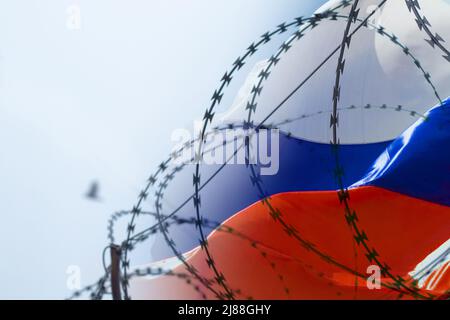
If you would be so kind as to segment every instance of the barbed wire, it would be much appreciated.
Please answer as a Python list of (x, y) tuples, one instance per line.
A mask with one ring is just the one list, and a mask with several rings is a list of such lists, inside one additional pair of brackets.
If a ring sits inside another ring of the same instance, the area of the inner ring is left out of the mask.
[[(345, 213), (345, 218), (348, 224), (354, 232), (354, 241), (365, 249), (367, 259), (370, 263), (374, 263), (380, 268), (382, 275), (391, 278), (396, 287), (404, 289), (412, 294), (414, 298), (428, 298), (419, 293), (418, 287), (413, 283), (411, 287), (406, 284), (404, 279), (400, 276), (396, 276), (391, 273), (389, 265), (379, 259), (379, 254), (376, 249), (368, 245), (368, 236), (365, 231), (360, 228), (358, 224), (359, 219), (357, 214), (350, 204), (350, 194), (348, 189), (345, 185), (343, 180), (344, 174), (344, 169), (340, 160), (340, 155), (339, 151), (340, 141), (338, 137), (338, 127), (339, 121), (337, 109), (338, 103), (340, 98), (341, 86), (340, 82), (341, 76), (344, 72), (345, 62), (344, 55), (346, 46), (350, 50), (351, 39), (350, 34), (350, 28), (352, 24), (357, 21), (357, 17), (359, 10), (357, 7), (358, 3), (355, 2), (351, 12), (341, 46), (340, 55), (337, 65), (335, 86), (333, 92), (333, 115), (331, 119), (330, 124), (333, 130), (332, 149), (335, 159), (336, 166), (335, 171), (335, 175), (339, 189), (337, 193), (339, 201), (344, 207)], [(442, 104), (442, 102), (433, 85), (434, 92)], [(385, 4), (387, 0), (383, 0), (378, 7)], [(415, 64), (422, 69), (419, 63)], [(429, 81), (429, 76), (425, 78)], [(428, 82), (432, 85), (431, 81)]]
[[(426, 119), (426, 115), (401, 105), (393, 106), (389, 106), (386, 104), (379, 105), (365, 104), (366, 105), (359, 106), (351, 105), (347, 107), (338, 108), (339, 111), (367, 110), (371, 109), (388, 110), (407, 113), (412, 117)], [(282, 126), (288, 124), (311, 118), (333, 112), (324, 108), (318, 111), (309, 113), (304, 113), (299, 116), (287, 119), (276, 123), (272, 123), (262, 126), (265, 129), (278, 129), (288, 137), (294, 136), (293, 132), (280, 129)], [(117, 220), (130, 214), (130, 211), (123, 210), (112, 214), (108, 220), (107, 227), (107, 238), (112, 245), (115, 241), (114, 232), (114, 225)], [(212, 132), (208, 133), (207, 136), (217, 134), (224, 130), (233, 130), (243, 128), (245, 124), (243, 123), (230, 123), (220, 126), (214, 127)], [(171, 160), (168, 164), (178, 159), (185, 150), (192, 147), (199, 139), (192, 139), (175, 152)], [(192, 157), (173, 169), (172, 174), (175, 174), (181, 171), (180, 169), (196, 160)], [(212, 152), (224, 146), (222, 144), (203, 151), (203, 154)], [(223, 144), (227, 145), (228, 144), (234, 142), (234, 138), (229, 140), (224, 140)], [(236, 137), (238, 140), (246, 136), (246, 133)], [(144, 215), (149, 213), (140, 213)]]
[(414, 15), (416, 19), (415, 21), (420, 31), (424, 32), (431, 38), (425, 40), (433, 49), (438, 48), (445, 55), (441, 56), (448, 62), (450, 62), (450, 52), (444, 45), (445, 41), (439, 34), (432, 31), (431, 29), (432, 25), (425, 15), (421, 14), (421, 9), (420, 5), (419, 0), (405, 0), (406, 5), (409, 11)]
[[(210, 251), (206, 233), (203, 228), (212, 228), (213, 226), (202, 214), (200, 192), (216, 176), (241, 148), (245, 147), (247, 156), (250, 147), (249, 138), (235, 152), (213, 175), (203, 181), (200, 170), (200, 164), (204, 155), (214, 149), (204, 149), (207, 136), (221, 130), (238, 128), (249, 129), (274, 128), (292, 122), (330, 112), (331, 116), (330, 125), (333, 129), (332, 149), (336, 157), (336, 168), (335, 173), (339, 187), (338, 197), (345, 208), (345, 217), (349, 227), (355, 232), (354, 243), (365, 248), (367, 260), (374, 262), (381, 268), (383, 274), (393, 280), (392, 284), (383, 282), (383, 286), (398, 293), (400, 298), (404, 295), (412, 295), (416, 298), (435, 298), (420, 295), (416, 285), (406, 285), (404, 280), (391, 274), (388, 265), (381, 262), (375, 249), (369, 249), (367, 235), (358, 227), (356, 211), (350, 209), (348, 191), (343, 183), (343, 174), (338, 155), (339, 143), (337, 129), (339, 120), (338, 113), (344, 110), (368, 109), (391, 110), (405, 112), (411, 116), (425, 118), (425, 115), (402, 106), (374, 105), (339, 107), (340, 87), (340, 77), (344, 73), (345, 59), (345, 47), (349, 50), (352, 36), (363, 27), (375, 27), (377, 33), (387, 38), (402, 49), (405, 54), (410, 57), (432, 89), (437, 99), (442, 102), (429, 73), (425, 71), (421, 64), (408, 47), (402, 44), (395, 35), (390, 33), (381, 26), (373, 26), (368, 20), (387, 0), (382, 1), (373, 12), (364, 19), (358, 18), (358, 0), (343, 0), (335, 7), (307, 18), (299, 17), (288, 23), (282, 23), (275, 30), (267, 32), (249, 46), (243, 56), (236, 59), (230, 71), (225, 72), (219, 87), (213, 94), (210, 107), (205, 112), (200, 133), (197, 138), (187, 142), (179, 149), (170, 154), (168, 158), (159, 165), (155, 173), (147, 179), (147, 183), (139, 195), (136, 205), (129, 211), (123, 211), (113, 214), (108, 222), (108, 241), (114, 242), (114, 223), (122, 217), (131, 216), (126, 232), (126, 238), (121, 245), (123, 254), (121, 258), (122, 278), (122, 290), (126, 299), (130, 299), (128, 292), (129, 280), (134, 277), (149, 275), (161, 275), (163, 270), (147, 269), (128, 273), (130, 266), (129, 253), (134, 250), (136, 245), (145, 241), (153, 234), (160, 233), (175, 256), (184, 265), (187, 273), (181, 277), (191, 282), (198, 281), (197, 287), (202, 286), (220, 299), (234, 299), (241, 294), (242, 290), (234, 290), (221, 270)], [(258, 125), (254, 125), (251, 117), (257, 110), (257, 99), (263, 90), (262, 83), (269, 78), (272, 67), (276, 66), (284, 53), (288, 52), (294, 41), (298, 40), (324, 20), (332, 21), (341, 19), (348, 20), (341, 45), (333, 52), (279, 105)], [(229, 124), (220, 128), (214, 128), (212, 133), (208, 129), (214, 118), (214, 111), (223, 99), (225, 89), (229, 86), (235, 75), (262, 46), (270, 42), (274, 36), (283, 34), (293, 27), (298, 29), (292, 35), (269, 60), (268, 66), (259, 75), (259, 81), (252, 89), (252, 98), (246, 107), (249, 116), (240, 124)], [(287, 101), (337, 52), (339, 52), (335, 86), (333, 93), (333, 107), (331, 111), (323, 110), (309, 114), (304, 114), (273, 125), (264, 123)], [(171, 164), (184, 149), (196, 147), (194, 142), (198, 142), (195, 155), (190, 161), (194, 160), (195, 170), (192, 183), (194, 188), (194, 193), (169, 215), (162, 215), (162, 200), (166, 189), (177, 173), (182, 171), (186, 164), (176, 165), (173, 169), (169, 170)], [(168, 230), (171, 224), (170, 220), (194, 225), (199, 233), (200, 250), (205, 254), (205, 260), (214, 277), (208, 280), (198, 272), (193, 265), (189, 264), (177, 247)], [(354, 269), (340, 263), (300, 235), (299, 231), (282, 219), (283, 213), (271, 205), (270, 198), (262, 187), (262, 179), (256, 172), (254, 166), (248, 163), (252, 183), (258, 190), (262, 204), (267, 207), (272, 218), (283, 227), (286, 234), (295, 239), (306, 249), (315, 254), (325, 261), (355, 275), (355, 279), (365, 279), (365, 275), (358, 272), (355, 265)], [(108, 268), (104, 276), (96, 283), (77, 292), (77, 297), (86, 292), (92, 292), (92, 298), (100, 298), (107, 293)], [(154, 226), (135, 233), (137, 218), (142, 215), (150, 215), (156, 217), (157, 222)], [(177, 212), (191, 200), (194, 204), (195, 218), (184, 220), (176, 216)], [(155, 188), (154, 214), (143, 210), (143, 203), (149, 198), (151, 188)], [(351, 6), (349, 15), (340, 14), (338, 10)], [(283, 284), (286, 295), (290, 295), (288, 285)], [(277, 273), (279, 280), (284, 281), (283, 274)], [(222, 227), (219, 222), (213, 227), (218, 230)], [(358, 26), (351, 32), (351, 26), (359, 22)], [(206, 293), (198, 291), (203, 298), (207, 297)], [(234, 230), (228, 230), (232, 234), (239, 234)], [(266, 260), (271, 266), (274, 261)]]
[[(413, 59), (414, 63), (424, 74), (427, 81), (432, 87), (435, 94), (439, 101), (441, 100), (430, 78), (429, 74), (424, 71), (419, 61), (411, 53), (411, 51), (401, 44), (396, 36), (388, 34), (382, 26), (377, 27), (377, 29), (380, 34), (388, 36), (391, 40), (402, 48), (404, 53), (408, 55)], [(333, 127), (337, 129), (338, 122), (337, 109), (337, 103), (340, 91), (339, 80), (342, 73), (344, 69), (345, 62), (342, 56), (338, 64), (339, 72), (336, 73), (337, 77), (337, 84), (334, 91), (333, 95), (333, 99), (335, 102), (333, 115), (330, 122)], [(345, 34), (343, 44), (340, 46), (345, 48), (345, 45), (349, 46), (351, 40), (351, 36), (357, 31), (359, 27), (368, 25), (368, 19), (370, 18), (370, 14), (366, 19), (361, 22), (364, 22), (357, 27), (351, 35), (348, 27), (347, 34)], [(333, 145), (338, 146), (339, 145), (335, 133), (333, 133)], [(361, 240), (365, 236), (361, 234), (357, 234), (356, 237), (357, 241)], [(260, 74), (267, 74), (270, 67), (270, 64), (267, 69)], [(260, 93), (262, 91), (258, 88), (253, 91)], [(344, 171), (341, 169), (335, 171), (338, 173), (342, 173)], [(383, 1), (378, 7), (384, 4), (387, 1)], [(257, 181), (260, 180), (256, 177), (252, 177)], [(354, 17), (354, 21), (358, 21), (357, 17)], [(260, 84), (265, 77), (261, 77)], [(255, 106), (254, 100), (252, 100), (252, 105)], [(373, 251), (369, 251), (368, 255), (373, 253)], [(279, 61), (279, 56), (278, 58), (272, 60)], [(357, 11), (353, 7), (352, 9), (356, 13)], [(256, 106), (251, 110), (254, 112)], [(251, 121), (249, 116), (248, 121)], [(276, 211), (271, 213), (276, 214)], [(270, 116), (274, 113), (272, 112), (269, 116)], [(301, 87), (299, 87), (295, 90), (297, 90)], [(283, 103), (287, 100), (283, 100)], [(290, 230), (291, 233), (294, 230)], [(288, 98), (292, 97), (290, 95)], [(341, 187), (344, 185), (342, 183)], [(386, 269), (381, 269), (384, 271)], [(337, 153), (337, 150), (334, 152)], [(352, 16), (350, 13), (350, 17)], [(251, 116), (250, 111), (249, 114)], [(303, 84), (304, 82), (300, 83)], [(338, 164), (338, 158), (337, 161)]]
[[(225, 224), (204, 219), (203, 224), (205, 226), (212, 230), (214, 230), (232, 235), (249, 242), (252, 248), (259, 251), (260, 255), (267, 261), (273, 271), (276, 272), (277, 264), (273, 261), (271, 261), (267, 252), (263, 249), (264, 245), (258, 241), (254, 240), (243, 233)], [(166, 270), (160, 267), (148, 267), (137, 269), (128, 275), (128, 281), (135, 277), (144, 277), (149, 275), (154, 276), (173, 276), (186, 281), (187, 284), (202, 295), (203, 299), (206, 299), (206, 294), (201, 291), (200, 287), (192, 282), (194, 278), (191, 274), (174, 272), (170, 269)], [(106, 284), (109, 274), (105, 274), (98, 283), (88, 286), (74, 293), (69, 299), (79, 298), (84, 292), (93, 291), (94, 294), (90, 294), (92, 299), (101, 299), (103, 294), (107, 293), (107, 288), (110, 287)], [(190, 224), (192, 225), (196, 223), (195, 219), (184, 219), (177, 216), (167, 217), (164, 218), (169, 218), (173, 221), (167, 223), (167, 227), (171, 224)], [(283, 282), (285, 294), (289, 297), (289, 288), (285, 283), (283, 275), (281, 273), (277, 273), (277, 277), (280, 282)], [(314, 270), (314, 269), (310, 264), (306, 264), (298, 258), (291, 257), (293, 261), (302, 265), (305, 269)], [(132, 213), (131, 211), (122, 211), (115, 214), (116, 220)], [(141, 212), (141, 214), (156, 217), (157, 213), (147, 212)], [(155, 224), (152, 229), (153, 230), (152, 235), (158, 231), (158, 224)], [(319, 277), (324, 277), (323, 273), (319, 271), (315, 271)], [(254, 298), (248, 295), (247, 299), (252, 299)], [(239, 294), (242, 290), (235, 290)], [(334, 286), (331, 282), (329, 286)], [(94, 293), (99, 290), (99, 293)], [(101, 290), (98, 288), (104, 288)], [(207, 281), (212, 282), (212, 280)]]
[[(384, 104), (377, 107), (369, 104), (367, 105), (358, 107), (353, 105), (348, 107), (340, 108), (338, 110), (352, 110), (365, 109), (378, 108), (381, 110), (394, 110), (398, 112), (405, 112), (412, 116), (416, 116), (425, 119), (425, 115), (412, 111), (401, 106), (391, 107)], [(283, 120), (278, 124), (281, 125), (298, 121), (315, 116), (320, 115), (326, 112), (332, 112), (330, 111), (319, 111), (317, 112), (303, 115), (289, 119)], [(112, 233), (114, 221), (121, 216), (128, 213), (130, 211), (124, 211), (113, 214), (108, 223), (108, 239), (114, 239)], [(171, 217), (175, 214), (193, 198), (193, 194), (190, 197), (186, 198), (178, 208), (172, 211), (173, 212), (166, 217)], [(228, 124), (221, 128), (217, 127), (214, 129), (219, 130), (241, 128), (245, 125), (243, 124)], [(180, 172), (179, 168), (183, 167), (187, 164), (192, 162), (195, 158), (191, 158), (180, 165), (174, 167), (170, 175), (174, 175), (178, 172)], [(150, 231), (152, 228), (145, 229), (130, 239), (132, 240), (139, 239), (143, 232)], [(279, 129), (279, 126), (272, 124), (263, 127), (265, 128), (272, 129)], [(287, 137), (291, 137), (294, 135), (289, 131), (282, 131)], [(217, 148), (223, 147), (219, 145), (203, 152), (211, 152)], [(230, 140), (223, 142), (226, 144), (233, 142), (235, 140)], [(210, 182), (206, 182), (200, 187), (202, 189)], [(195, 140), (190, 141), (192, 142), (186, 144), (187, 146), (191, 146)], [(163, 194), (158, 194), (157, 197), (159, 197)], [(176, 160), (176, 157), (171, 160)], [(245, 134), (240, 137), (246, 136)], [(217, 171), (213, 174), (216, 175)]]
[[(387, 33), (384, 27), (380, 26), (376, 26), (372, 25), (372, 27), (376, 28), (380, 34), (387, 36), (390, 40), (396, 44), (401, 47), (404, 53), (411, 57), (414, 63), (422, 72), (427, 82), (429, 83), (433, 90), (437, 99), (441, 102), (439, 95), (436, 90), (434, 85), (431, 80), (430, 74), (425, 71), (418, 60), (411, 52), (407, 47), (401, 44), (396, 36), (392, 34)], [(342, 56), (338, 62), (338, 66), (339, 72), (336, 72), (337, 84), (333, 93), (333, 102), (334, 100), (333, 110), (337, 110), (337, 101), (339, 100), (340, 88), (339, 82), (340, 76), (343, 72), (345, 63)], [(375, 11), (364, 20), (358, 19), (356, 15), (353, 20), (363, 22), (350, 34), (349, 28), (347, 31), (348, 33), (344, 35), (344, 39), (343, 43), (340, 47), (350, 46), (351, 37), (361, 26), (365, 26), (369, 25), (368, 20), (374, 13), (377, 9), (383, 5), (387, 1), (383, 1)], [(366, 235), (361, 233), (356, 228), (355, 233), (356, 231), (355, 239), (358, 243), (358, 245), (360, 241), (365, 242)], [(337, 112), (333, 112), (333, 115), (330, 122), (332, 127), (336, 128), (337, 131), (338, 119)], [(334, 153), (337, 154), (337, 149), (339, 145), (339, 141), (337, 140), (337, 136), (333, 132), (333, 137)], [(368, 252), (369, 262), (372, 258), (376, 251), (372, 251), (365, 246)], [(340, 189), (341, 189), (339, 193), (340, 195), (347, 192), (343, 185), (343, 180), (341, 180)], [(336, 171), (337, 175), (343, 175), (343, 169), (338, 165)], [(386, 265), (379, 265), (381, 269), (385, 273), (386, 269)], [(260, 94), (261, 90), (261, 86), (254, 90)], [(394, 278), (396, 286), (401, 280)], [(267, 74), (270, 66), (262, 73)], [(259, 181), (258, 177), (253, 176), (253, 180)], [(261, 81), (258, 85), (260, 86), (262, 80), (268, 77), (261, 77)], [(266, 119), (271, 116), (275, 113), (272, 111)], [(286, 98), (279, 107), (281, 107), (287, 100)], [(275, 61), (279, 62), (279, 57), (276, 57)], [(295, 91), (296, 92), (302, 86), (298, 86)], [(277, 214), (276, 210), (273, 210), (272, 214)], [(253, 99), (252, 101), (252, 105), (256, 105)], [(336, 163), (339, 164), (339, 159), (336, 159)], [(352, 10), (356, 13), (356, 9), (352, 8)], [(288, 98), (289, 98), (293, 95), (289, 95)], [(251, 117), (251, 112), (248, 113)], [(248, 121), (251, 121), (249, 116)], [(388, 271), (388, 276), (391, 276)], [(255, 106), (252, 111), (254, 112)], [(351, 13), (349, 16), (352, 17)], [(253, 96), (256, 97), (256, 94)], [(303, 81), (301, 85), (304, 83)]]
[[(253, 55), (261, 46), (271, 41), (274, 35), (285, 33), (290, 27), (303, 25), (305, 20), (309, 20), (311, 25), (317, 25), (316, 16), (309, 18), (305, 18), (301, 17), (294, 19), (294, 21), (288, 24), (284, 23), (280, 24), (274, 31), (263, 34), (258, 42), (255, 42), (250, 45), (243, 56), (236, 59), (231, 70), (225, 74), (222, 78), (220, 87), (214, 93), (212, 99), (212, 103), (210, 107), (206, 112), (203, 120), (211, 121), (214, 115), (212, 112), (215, 106), (219, 104), (223, 96), (223, 91), (230, 83), (233, 78), (234, 73), (240, 70), (246, 62), (246, 59)], [(125, 278), (129, 266), (129, 262), (127, 258), (128, 254), (128, 241), (135, 229), (134, 220), (139, 214), (142, 203), (148, 196), (149, 189), (155, 184), (157, 176), (164, 172), (167, 168), (167, 164), (171, 158), (170, 156), (167, 160), (162, 162), (155, 174), (150, 176), (148, 183), (139, 196), (137, 205), (133, 209), (133, 214), (128, 229), (127, 239), (125, 243), (122, 267)], [(194, 174), (195, 187), (197, 196), (194, 199), (194, 204), (196, 207), (197, 214), (199, 214), (199, 202), (198, 193), (199, 173)], [(219, 275), (216, 268), (214, 272), (218, 281), (225, 290), (228, 297), (233, 296), (226, 288), (226, 282), (222, 279), (224, 275)], [(129, 297), (127, 291), (128, 284), (126, 282), (122, 284), (125, 297), (127, 300)], [(347, 7), (350, 1), (344, 0), (335, 8)], [(201, 141), (204, 141), (206, 127), (204, 126), (200, 135)], [(202, 243), (207, 246), (204, 235), (201, 235)], [(200, 158), (201, 152), (196, 155)], [(224, 294), (219, 295), (224, 297)]]
[[(378, 107), (382, 110), (387, 110), (389, 109), (399, 111), (408, 112), (412, 116), (419, 115), (416, 113), (414, 113), (407, 109), (401, 108), (401, 106), (394, 107), (390, 107), (383, 105)], [(305, 115), (291, 119), (285, 120), (280, 123), (284, 124), (290, 122), (302, 120), (309, 116), (319, 115), (323, 113), (321, 110), (313, 114)], [(128, 215), (128, 212), (119, 212), (114, 215), (111, 219), (109, 225), (109, 238), (111, 239), (112, 235), (111, 234), (112, 224), (118, 216), (122, 216), (124, 213)], [(244, 124), (228, 124), (221, 128), (215, 128), (215, 130), (220, 130), (233, 128), (242, 128)], [(190, 162), (194, 160), (192, 157), (190, 160), (180, 166), (175, 167), (173, 172), (167, 175), (171, 180), (176, 173), (180, 171), (179, 168)], [(373, 106), (370, 105), (366, 105), (362, 107), (351, 106), (346, 108), (341, 108), (344, 110), (356, 110), (362, 108), (369, 109)], [(141, 242), (147, 239), (149, 234), (144, 235), (140, 234), (137, 238), (137, 242)], [(162, 190), (159, 190), (158, 193), (157, 198), (161, 199), (163, 195)], [(190, 200), (194, 197), (192, 196), (183, 202), (183, 206)], [(155, 232), (155, 228), (151, 228), (147, 230), (154, 234)], [(168, 181), (163, 181), (161, 184), (165, 186), (168, 185)], [(182, 253), (177, 251), (177, 256), (182, 257)], [(285, 136), (291, 136), (291, 132), (287, 132)], [(210, 152), (217, 148), (212, 148), (206, 151)], [(169, 242), (172, 243), (174, 239), (168, 239)], [(229, 140), (224, 143), (229, 143), (234, 141)], [(186, 145), (192, 146), (192, 141)], [(167, 229), (168, 225), (165, 225), (164, 231)], [(272, 129), (276, 126), (271, 125)], [(164, 217), (164, 221), (165, 221), (167, 217)], [(202, 184), (202, 189), (204, 186)], [(175, 212), (179, 210), (177, 209)], [(221, 147), (222, 145), (218, 146)]]
[[(260, 90), (256, 90), (254, 89), (252, 90), (256, 93), (260, 92)], [(262, 76), (268, 76), (263, 74), (262, 74)], [(198, 190), (195, 191), (198, 193)], [(285, 46), (284, 48), (286, 48)], [(286, 49), (285, 50), (286, 52)], [(418, 66), (419, 68), (419, 65)]]
[[(194, 173), (193, 182), (195, 193), (194, 200), (194, 204), (197, 221), (199, 222), (200, 245), (206, 254), (206, 261), (208, 265), (213, 271), (215, 273), (218, 284), (222, 286), (225, 291), (226, 292), (220, 296), (230, 299), (234, 299), (233, 295), (228, 288), (224, 274), (218, 271), (218, 269), (210, 252), (207, 240), (201, 226), (202, 215), (200, 211), (201, 200), (199, 193), (199, 187), (201, 180), (200, 167), (197, 163)], [(209, 109), (205, 112), (200, 137), (202, 138), (198, 146), (197, 153), (200, 160), (200, 155), (202, 154), (203, 140), (209, 123), (211, 123), (214, 117), (214, 109), (220, 102), (222, 98), (222, 94), (217, 92), (212, 97), (213, 102)], [(297, 22), (298, 26), (303, 26), (303, 32), (307, 28), (314, 28), (324, 17), (329, 15), (335, 11), (330, 10), (322, 15), (315, 15), (305, 23), (302, 20), (300, 25), (298, 20)], [(254, 51), (254, 47), (250, 46), (246, 55), (253, 55)], [(344, 7), (349, 5), (352, 1), (344, 1), (340, 6)], [(246, 150), (249, 150), (249, 136), (246, 139)], [(253, 105), (247, 105), (247, 109), (251, 112), (255, 106)], [(302, 34), (301, 30), (296, 32), (296, 37), (300, 38)], [(283, 43), (282, 50), (287, 50), (290, 48)], [(246, 123), (244, 129), (251, 127), (250, 123)], [(252, 92), (256, 94), (261, 92), (253, 89)], [(282, 32), (284, 32), (286, 28), (281, 28)], [(262, 77), (266, 77), (266, 74), (262, 74)], [(222, 86), (223, 88), (226, 84), (224, 82)], [(274, 63), (274, 61), (270, 61), (270, 63)], [(236, 154), (238, 150), (234, 153)]]
[[(332, 147), (339, 144), (337, 137), (337, 127), (339, 122), (338, 111), (338, 101), (340, 100), (341, 84), (341, 77), (344, 73), (345, 63), (345, 48), (347, 47), (350, 52), (351, 38), (350, 31), (352, 24), (357, 22), (358, 14), (359, 16), (360, 9), (358, 8), (359, 0), (356, 0), (353, 4), (351, 8), (349, 16), (347, 19), (347, 23), (341, 45), (340, 50), (337, 66), (334, 90), (333, 91), (333, 101), (332, 114), (330, 120), (330, 126), (333, 130)], [(358, 257), (354, 238), (352, 242), (354, 254), (354, 268), (357, 269), (357, 257)], [(378, 10), (384, 5), (385, 1), (378, 5), (377, 10), (373, 10), (373, 14)], [(357, 286), (357, 277), (355, 277), (355, 289), (356, 290)], [(366, 24), (370, 17), (370, 16), (366, 19)], [(336, 159), (336, 165), (339, 165)], [(355, 291), (355, 295), (358, 293)]]
[[(230, 234), (248, 242), (254, 250), (258, 250), (260, 255), (267, 261), (273, 271), (276, 272), (276, 263), (270, 259), (268, 254), (264, 250), (261, 243), (249, 237), (235, 229), (222, 223), (210, 221), (205, 219), (203, 222), (204, 226), (208, 227), (209, 229)], [(128, 275), (128, 281), (135, 277), (144, 277), (149, 275), (156, 276), (166, 275), (169, 276), (174, 276), (180, 279), (185, 280), (187, 284), (192, 286), (197, 291), (206, 299), (206, 294), (202, 292), (199, 286), (192, 283), (194, 276), (187, 273), (177, 273), (170, 270), (165, 270), (161, 267), (157, 268), (148, 267), (144, 269), (138, 269)], [(91, 299), (101, 299), (109, 287), (107, 283), (110, 270), (109, 267), (104, 276), (95, 284), (89, 285), (84, 288), (73, 293), (69, 299), (79, 298), (84, 292), (91, 292)], [(172, 224), (178, 225), (185, 224), (194, 224), (196, 223), (195, 219), (184, 219), (177, 216), (167, 217), (164, 218), (170, 218), (171, 221), (165, 223), (167, 227)], [(276, 274), (278, 280), (283, 283), (284, 290), (287, 296), (289, 296), (289, 289), (285, 283), (283, 275), (280, 273)], [(114, 221), (120, 218), (131, 214), (131, 211), (122, 211), (113, 215), (117, 218)], [(151, 234), (157, 233), (159, 225), (158, 223), (153, 226)], [(147, 212), (141, 212), (141, 214), (157, 217), (157, 213)], [(298, 263), (303, 265), (305, 264), (298, 259), (293, 259)], [(240, 295), (241, 290), (233, 290)], [(209, 279), (206, 279), (209, 283), (213, 282)], [(252, 299), (252, 297), (248, 295), (247, 299)], [(307, 267), (312, 270), (312, 265)]]

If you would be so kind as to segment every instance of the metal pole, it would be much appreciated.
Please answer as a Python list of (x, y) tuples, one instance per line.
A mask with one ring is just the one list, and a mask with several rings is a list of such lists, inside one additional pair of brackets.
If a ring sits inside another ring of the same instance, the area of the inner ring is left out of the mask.
[(111, 245), (110, 247), (111, 261), (111, 284), (112, 296), (113, 300), (122, 300), (121, 291), (121, 281), (120, 268), (121, 254), (121, 250), (120, 246), (115, 245)]

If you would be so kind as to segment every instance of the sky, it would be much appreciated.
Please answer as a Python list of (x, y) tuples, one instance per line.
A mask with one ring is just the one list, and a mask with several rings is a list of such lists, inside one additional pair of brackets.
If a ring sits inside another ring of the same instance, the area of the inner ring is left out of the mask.
[[(106, 235), (107, 219), (112, 212), (132, 207), (146, 179), (171, 150), (171, 133), (178, 128), (191, 126), (193, 120), (201, 117), (214, 90), (226, 69), (256, 39), (266, 31), (299, 15), (307, 15), (325, 2), (320, 0), (126, 0), (0, 0), (0, 202), (0, 250), (3, 256), (0, 266), (1, 287), (0, 298), (58, 299), (67, 297), (71, 292), (67, 286), (68, 270), (72, 265), (80, 268), (82, 286), (94, 282), (102, 272), (101, 253), (107, 242)], [(100, 202), (89, 201), (84, 196), (93, 180), (100, 184)], [(79, 10), (81, 20), (71, 20), (74, 10)]]

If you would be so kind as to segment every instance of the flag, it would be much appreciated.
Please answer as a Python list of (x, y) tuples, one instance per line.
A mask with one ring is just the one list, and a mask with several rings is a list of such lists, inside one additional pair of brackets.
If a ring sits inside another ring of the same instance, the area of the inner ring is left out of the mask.
[[(206, 202), (202, 209), (207, 219), (220, 221), (220, 227), (210, 232), (207, 241), (207, 249), (194, 244), (198, 237), (179, 237), (176, 242), (185, 249), (185, 264), (169, 256), (151, 265), (169, 269), (171, 274), (148, 279), (137, 279), (132, 282), (134, 299), (152, 298), (190, 299), (232, 297), (238, 299), (436, 299), (446, 297), (450, 286), (449, 254), (448, 243), (450, 232), (450, 98), (431, 110), (396, 139), (391, 142), (361, 145), (343, 145), (335, 150), (330, 145), (314, 143), (285, 136), (280, 137), (280, 169), (277, 175), (265, 177), (252, 174), (247, 166), (225, 166), (225, 173), (213, 184), (201, 191), (202, 199), (219, 198), (211, 196), (222, 188), (225, 200), (218, 205)], [(416, 267), (438, 250), (442, 252), (423, 269)], [(187, 274), (189, 279), (177, 277), (173, 274)], [(194, 268), (195, 274), (188, 272), (187, 265)], [(336, 187), (340, 176), (344, 185)], [(175, 228), (170, 235), (177, 238)]]

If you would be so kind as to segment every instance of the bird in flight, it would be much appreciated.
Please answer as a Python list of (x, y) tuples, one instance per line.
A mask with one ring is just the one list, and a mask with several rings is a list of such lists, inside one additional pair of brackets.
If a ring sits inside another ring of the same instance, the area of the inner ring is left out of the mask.
[(95, 201), (100, 201), (99, 194), (99, 185), (97, 181), (95, 181), (91, 183), (91, 184), (88, 191), (85, 196), (90, 200)]

